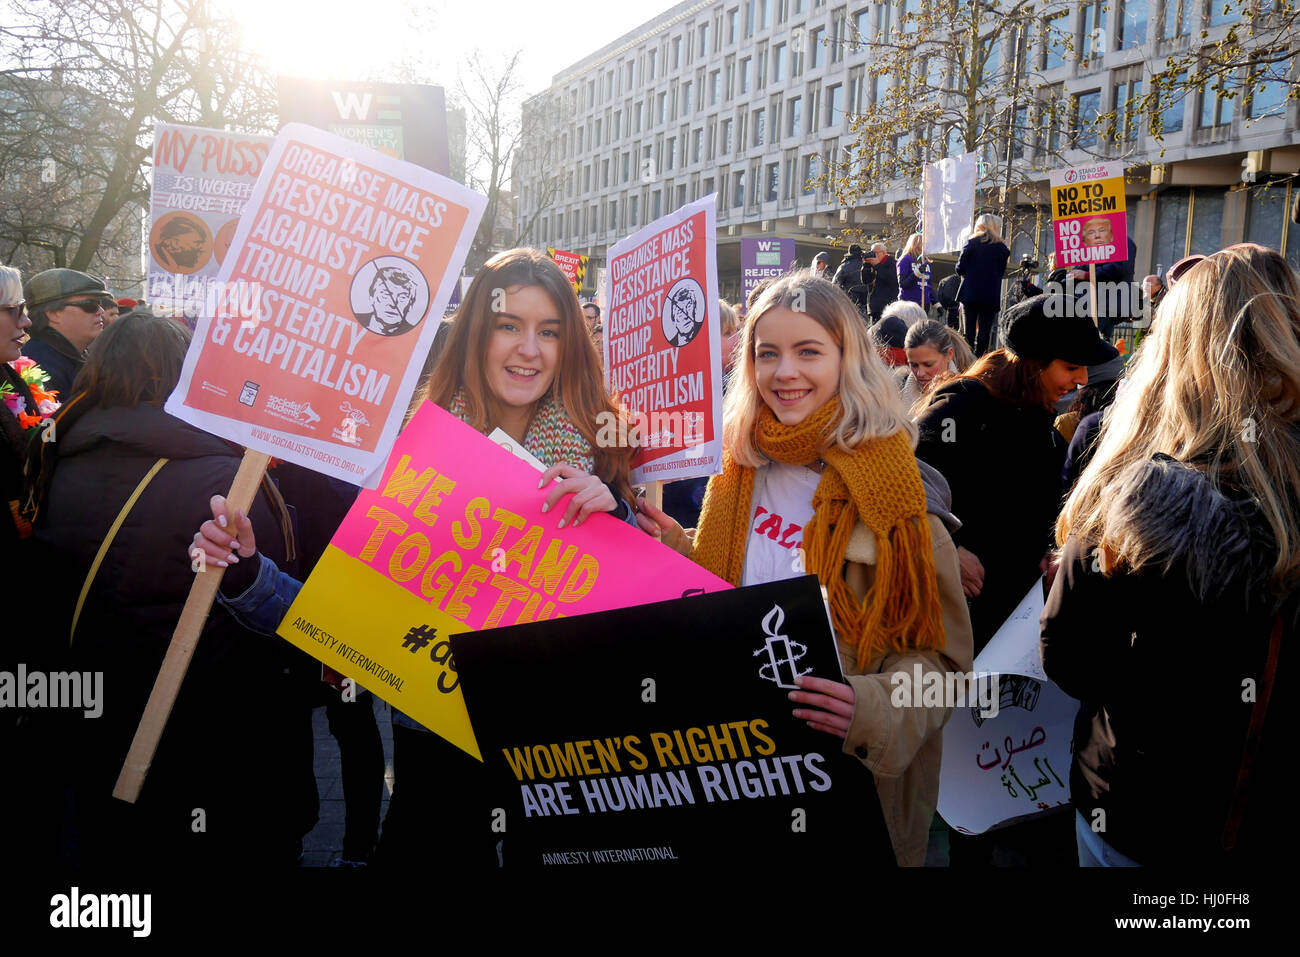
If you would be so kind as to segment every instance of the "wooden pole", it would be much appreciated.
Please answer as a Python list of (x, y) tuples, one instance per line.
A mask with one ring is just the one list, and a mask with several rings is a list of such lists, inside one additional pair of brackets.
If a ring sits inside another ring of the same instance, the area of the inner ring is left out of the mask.
[(1099, 327), (1096, 269), (1096, 263), (1089, 263), (1090, 306), (1090, 311), (1095, 325)]
[(663, 481), (651, 481), (646, 484), (645, 491), (645, 497), (647, 502), (656, 509), (662, 510), (663, 492)]
[[(114, 797), (133, 804), (138, 798), (164, 730), (224, 573), (224, 568), (204, 565), (195, 577), (165, 657), (113, 791)], [(247, 449), (227, 497), (228, 513), (233, 516), (238, 510), (248, 514), (269, 462), (269, 455)]]

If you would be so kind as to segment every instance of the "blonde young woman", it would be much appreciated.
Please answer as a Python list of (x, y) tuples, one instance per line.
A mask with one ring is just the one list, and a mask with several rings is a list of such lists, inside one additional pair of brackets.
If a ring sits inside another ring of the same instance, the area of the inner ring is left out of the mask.
[(974, 361), (974, 357), (964, 338), (942, 323), (930, 319), (913, 324), (908, 330), (904, 342), (904, 350), (907, 362), (906, 370), (896, 370), (904, 406), (914, 413), (918, 402), (938, 381), (942, 381), (947, 375), (964, 372)]
[[(942, 727), (951, 711), (944, 708), (899, 708), (891, 705), (892, 677), (899, 672), (914, 680), (913, 666), (928, 674), (970, 670), (971, 632), (961, 587), (942, 478), (918, 464), (913, 452), (916, 435), (885, 366), (868, 341), (855, 307), (837, 287), (804, 274), (779, 279), (755, 302), (743, 329), (741, 348), (725, 406), (724, 472), (711, 480), (698, 529), (687, 532), (642, 501), (641, 526), (735, 585), (759, 584), (815, 571), (828, 592), (846, 683), (808, 677), (792, 695), (795, 717), (844, 741), (843, 748), (872, 770), (898, 863), (922, 865), (937, 797)], [(802, 533), (773, 540), (768, 532), (772, 514)], [(804, 562), (793, 562), (793, 547), (804, 550)]]
[(1065, 504), (1055, 532), (1063, 548), (1041, 627), (1045, 672), (1082, 703), (1075, 727), (1071, 788), (1082, 865), (1250, 863), (1276, 858), (1277, 824), (1289, 810), (1289, 788), (1280, 777), (1292, 744), (1280, 725), (1293, 700), (1278, 649), (1296, 640), (1300, 585), (1300, 279), (1277, 252), (1249, 244), (1223, 250), (1198, 263), (1167, 293), (1159, 318), (1130, 365), (1127, 385), (1108, 414), (1097, 451)]
[(922, 234), (918, 232), (911, 235), (899, 253), (897, 264), (899, 299), (914, 303), (926, 311), (935, 302), (935, 294), (930, 282), (931, 270), (930, 263), (923, 253)]

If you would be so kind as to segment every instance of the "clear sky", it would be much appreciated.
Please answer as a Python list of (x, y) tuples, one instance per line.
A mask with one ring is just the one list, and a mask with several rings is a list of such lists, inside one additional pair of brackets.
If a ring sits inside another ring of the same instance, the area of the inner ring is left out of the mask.
[(526, 97), (547, 88), (553, 74), (675, 5), (675, 0), (652, 0), (647, 4), (578, 0), (561, 3), (532, 0), (360, 0), (318, 0), (307, 5), (300, 0), (215, 0), (234, 9), (244, 26), (246, 42), (262, 53), (278, 73), (338, 79), (367, 79), (437, 83), (454, 92), (458, 70), (471, 50), (480, 50), (489, 61), (504, 61), (516, 50), (522, 50), (520, 87)]

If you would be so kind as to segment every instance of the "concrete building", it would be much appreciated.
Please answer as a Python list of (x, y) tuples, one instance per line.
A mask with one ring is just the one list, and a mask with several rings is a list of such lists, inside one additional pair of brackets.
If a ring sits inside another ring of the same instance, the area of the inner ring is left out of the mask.
[[(739, 237), (754, 235), (795, 238), (798, 263), (804, 265), (849, 223), (883, 236), (895, 204), (917, 193), (915, 182), (895, 182), (866, 204), (842, 209), (828, 191), (808, 184), (823, 171), (823, 157), (839, 157), (856, 142), (847, 120), (871, 95), (871, 42), (884, 41), (918, 0), (891, 3), (819, 0), (685, 0), (555, 75), (551, 87), (524, 106), (524, 125), (538, 132), (514, 169), (520, 223), (533, 223), (527, 242), (585, 253), (599, 266), (609, 246), (669, 210), (716, 191), (722, 295), (739, 298)], [(1079, 136), (1092, 120), (1136, 101), (1169, 56), (1211, 43), (1234, 25), (1221, 0), (1113, 0), (1103, 2), (1039, 4), (1032, 19), (1072, 38), (1071, 49), (1044, 42), (1045, 28), (1032, 28), (1027, 51), (1038, 81), (1017, 96), (1017, 118), (1038, 118), (1049, 97), (1071, 104), (1063, 127), (1029, 139), (1017, 162), (1029, 168), (1013, 199), (1027, 225), (1012, 234), (1013, 256), (1051, 249), (1050, 216), (1045, 214), (1047, 167), (1074, 165), (1100, 155), (1123, 159), (1130, 170), (1129, 229), (1139, 248), (1138, 276), (1166, 267), (1190, 251), (1206, 252), (1247, 239), (1300, 254), (1300, 227), (1288, 222), (1300, 157), (1296, 100), (1288, 101), (1286, 83), (1265, 83), (1251, 99), (1193, 92), (1164, 114), (1163, 153), (1142, 120), (1128, 122), (1117, 144)], [(979, 189), (993, 191), (1001, 182), (1001, 161), (994, 155)], [(1003, 111), (1010, 102), (1006, 88), (988, 91), (990, 106)], [(1047, 151), (1058, 133), (1067, 145), (1055, 154)], [(584, 293), (594, 292), (596, 268), (591, 269)], [(1076, 141), (1093, 149), (1070, 149)]]

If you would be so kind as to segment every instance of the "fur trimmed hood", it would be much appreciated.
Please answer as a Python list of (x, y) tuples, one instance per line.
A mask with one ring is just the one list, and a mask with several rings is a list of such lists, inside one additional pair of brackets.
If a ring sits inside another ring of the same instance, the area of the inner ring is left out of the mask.
[(1193, 593), (1203, 600), (1242, 586), (1251, 592), (1266, 591), (1277, 549), (1271, 530), (1253, 500), (1217, 487), (1204, 473), (1162, 453), (1121, 473), (1106, 501), (1104, 524), (1125, 548), (1150, 556), (1152, 565), (1167, 575), (1182, 566)]

